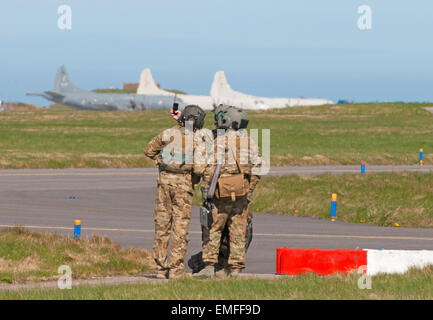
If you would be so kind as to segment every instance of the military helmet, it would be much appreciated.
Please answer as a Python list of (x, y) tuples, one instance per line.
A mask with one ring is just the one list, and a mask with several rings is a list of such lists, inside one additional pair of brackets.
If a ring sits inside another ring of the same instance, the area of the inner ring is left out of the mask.
[(217, 128), (226, 129), (232, 129), (237, 130), (246, 128), (248, 124), (248, 119), (245, 111), (237, 107), (220, 104), (214, 111), (215, 124)]
[(194, 130), (197, 129), (202, 129), (204, 125), (204, 121), (206, 114), (203, 109), (202, 109), (197, 105), (187, 105), (182, 112), (180, 117), (179, 118), (178, 122), (183, 126), (184, 126), (186, 121), (188, 121), (192, 119), (194, 121), (193, 126)]
[(218, 123), (218, 120), (219, 116), (227, 111), (231, 106), (223, 104), (219, 104), (214, 110), (214, 115), (215, 125), (219, 124)]

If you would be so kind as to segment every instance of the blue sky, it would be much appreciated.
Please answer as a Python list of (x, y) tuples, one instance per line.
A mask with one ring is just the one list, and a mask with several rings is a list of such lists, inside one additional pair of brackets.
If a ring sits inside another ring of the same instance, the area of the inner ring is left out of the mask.
[[(0, 97), (10, 101), (20, 101), (43, 105), (49, 104), (46, 100), (25, 96), (25, 92), (52, 90), (55, 73), (59, 65), (65, 65), (75, 85), (85, 89), (121, 87), (123, 82), (137, 82), (142, 68), (150, 67), (154, 77), (165, 88), (177, 88), (192, 94), (208, 94), (214, 73), (219, 70), (225, 70), (229, 82), (233, 89), (260, 96), (281, 97), (295, 97), (300, 96), (361, 101), (433, 101), (433, 43), (430, 38), (433, 27), (433, 2), (425, 0), (404, 1), (400, 0), (332, 0), (254, 1), (162, 0), (158, 1), (62, 0), (1, 0), (0, 5)], [(369, 5), (372, 9), (373, 29), (362, 31), (357, 28), (358, 15), (357, 10), (360, 5)], [(57, 27), (58, 7), (66, 3), (72, 8), (72, 30), (62, 31)]]

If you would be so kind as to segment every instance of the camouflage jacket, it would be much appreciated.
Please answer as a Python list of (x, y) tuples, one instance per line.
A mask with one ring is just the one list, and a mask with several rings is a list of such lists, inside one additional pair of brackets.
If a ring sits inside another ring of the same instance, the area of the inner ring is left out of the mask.
[(196, 130), (195, 132), (189, 132), (183, 127), (178, 125), (165, 130), (151, 140), (144, 149), (144, 154), (148, 157), (154, 160), (159, 169), (159, 176), (158, 183), (166, 184), (176, 186), (185, 190), (192, 191), (192, 179), (193, 175), (198, 176), (202, 175), (206, 167), (206, 161), (208, 157), (208, 152), (210, 144), (211, 131), (207, 129)]
[[(216, 166), (218, 158), (223, 161), (220, 173), (220, 177), (228, 176), (239, 173), (241, 169), (247, 180), (248, 178), (250, 187), (248, 192), (252, 193), (256, 186), (260, 178), (260, 169), (263, 164), (263, 160), (259, 155), (259, 149), (255, 141), (249, 137), (247, 132), (244, 128), (240, 130), (228, 130), (222, 135), (216, 137), (213, 150), (214, 152), (209, 156), (213, 158), (208, 160), (208, 164), (203, 173), (203, 181), (201, 186), (204, 188), (208, 188), (211, 182)], [(236, 160), (237, 157), (240, 168), (239, 169)]]

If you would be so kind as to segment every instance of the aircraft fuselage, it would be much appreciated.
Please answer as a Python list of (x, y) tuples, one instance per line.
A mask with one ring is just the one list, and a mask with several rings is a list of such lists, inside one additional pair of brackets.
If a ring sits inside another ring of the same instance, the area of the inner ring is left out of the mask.
[(75, 93), (67, 95), (59, 101), (52, 100), (52, 101), (62, 103), (76, 108), (94, 110), (136, 110), (159, 109), (168, 109), (173, 103), (173, 97), (153, 95), (120, 94), (108, 93), (80, 92), (82, 93)]
[[(175, 97), (166, 95), (154, 94), (139, 95), (135, 94), (101, 93), (98, 93), (84, 90), (74, 86), (71, 82), (64, 66), (61, 66), (58, 70), (56, 76), (53, 91), (46, 91), (42, 93), (28, 93), (28, 95), (35, 96), (41, 96), (55, 103), (61, 103), (78, 109), (97, 110), (136, 110), (159, 109), (171, 109)], [(181, 110), (184, 108), (185, 104), (181, 98), (176, 100)]]

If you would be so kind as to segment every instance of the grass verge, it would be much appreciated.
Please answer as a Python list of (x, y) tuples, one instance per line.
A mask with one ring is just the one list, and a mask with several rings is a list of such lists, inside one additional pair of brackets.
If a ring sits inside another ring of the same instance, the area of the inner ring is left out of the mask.
[(22, 228), (18, 227), (12, 229), (0, 231), (0, 283), (15, 283), (59, 279), (58, 268), (62, 265), (67, 265), (72, 269), (72, 278), (88, 278), (94, 276), (142, 274), (151, 270), (152, 260), (148, 251), (134, 248), (121, 248), (116, 244), (112, 243), (109, 238), (95, 235), (89, 240), (67, 238), (60, 235), (27, 231)]
[(301, 275), (296, 277), (274, 280), (242, 279), (218, 280), (193, 280), (189, 279), (173, 280), (166, 283), (156, 284), (101, 286), (94, 287), (88, 286), (76, 286), (70, 290), (48, 289), (14, 291), (6, 291), (0, 292), (0, 299), (209, 299), (213, 300), (234, 299), (245, 299), (249, 300), (258, 299), (433, 299), (433, 267), (422, 269), (412, 269), (404, 275), (378, 275), (371, 278), (371, 289), (359, 289), (358, 284), (360, 275), (354, 272), (348, 275), (339, 274), (331, 277), (322, 277), (312, 274)]
[(262, 179), (253, 195), (253, 199), (250, 209), (255, 212), (309, 216), (326, 219), (330, 218), (331, 193), (337, 193), (338, 197), (337, 206), (337, 220), (346, 222), (363, 223), (382, 226), (395, 226), (396, 222), (402, 227), (433, 227), (433, 174), (403, 173), (382, 173), (384, 174), (346, 175), (324, 175), (315, 177), (299, 176), (270, 177)]
[[(419, 148), (424, 148), (424, 160), (427, 165), (433, 163), (432, 114), (422, 108), (429, 104), (402, 103), (383, 103), (379, 104), (354, 104), (312, 107), (300, 107), (261, 111), (248, 111), (249, 128), (271, 129), (271, 164), (275, 166), (302, 165), (359, 164), (364, 161), (368, 164), (417, 164)], [(166, 110), (157, 110), (122, 112), (110, 111), (99, 112), (79, 110), (56, 107), (51, 110), (43, 110), (20, 112), (0, 112), (0, 168), (107, 168), (138, 167), (153, 166), (152, 162), (143, 155), (143, 148), (152, 138), (164, 129), (176, 125)], [(207, 112), (205, 127), (213, 128), (213, 113)]]
[[(337, 193), (337, 220), (347, 222), (392, 227), (397, 223), (400, 227), (427, 228), (433, 227), (433, 174), (403, 173), (382, 173), (378, 174), (353, 175), (324, 175), (312, 177), (296, 175), (262, 178), (253, 194), (250, 210), (254, 212), (306, 216), (324, 219), (330, 219), (331, 199), (331, 193)], [(200, 205), (202, 199), (200, 190), (197, 186), (194, 193), (194, 205)]]

